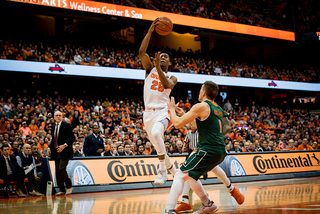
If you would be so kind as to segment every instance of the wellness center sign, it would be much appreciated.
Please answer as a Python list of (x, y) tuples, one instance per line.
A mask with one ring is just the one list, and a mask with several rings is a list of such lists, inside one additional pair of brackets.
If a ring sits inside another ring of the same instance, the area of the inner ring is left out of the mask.
[[(72, 181), (73, 185), (95, 185), (128, 183), (147, 182), (153, 182), (157, 176), (158, 162), (157, 157), (133, 157), (131, 158), (111, 158), (85, 159), (75, 159), (70, 161), (67, 167), (67, 171), (69, 176)], [(302, 172), (315, 171), (320, 170), (320, 152), (276, 152), (272, 153), (252, 153), (228, 155), (220, 165), (227, 175), (228, 176), (244, 176), (270, 174)], [(170, 159), (178, 169), (185, 160), (184, 156), (170, 157)], [(49, 161), (50, 169), (53, 178), (55, 181), (55, 174), (54, 161)], [(216, 176), (210, 171), (207, 177), (212, 178)], [(169, 174), (169, 180), (172, 180), (173, 176)]]
[(7, 1), (20, 2), (38, 5), (67, 9), (95, 13), (139, 19), (148, 20), (153, 20), (157, 18), (157, 17), (166, 16), (170, 18), (174, 24), (222, 31), (244, 34), (271, 38), (284, 40), (295, 41), (295, 36), (294, 32), (273, 29), (228, 22), (209, 19), (176, 14), (132, 7), (112, 4), (83, 0), (9, 0)]

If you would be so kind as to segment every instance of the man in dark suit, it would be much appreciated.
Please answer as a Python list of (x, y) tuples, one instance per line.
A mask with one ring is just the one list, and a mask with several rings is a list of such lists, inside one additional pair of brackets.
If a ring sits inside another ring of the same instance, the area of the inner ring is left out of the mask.
[(101, 153), (105, 150), (104, 146), (104, 142), (102, 138), (99, 134), (100, 130), (98, 125), (94, 125), (93, 128), (93, 132), (92, 134), (87, 136), (83, 145), (83, 151), (86, 157), (87, 156), (101, 156)]
[(26, 196), (23, 194), (21, 189), (25, 188), (24, 187), (24, 181), (25, 175), (23, 170), (18, 164), (14, 155), (9, 155), (10, 151), (8, 145), (3, 145), (2, 147), (2, 151), (3, 155), (1, 156), (0, 157), (0, 179), (3, 179), (5, 186), (8, 182), (13, 181), (17, 181), (17, 192), (18, 196), (22, 197)]
[[(52, 140), (50, 145), (51, 155), (51, 160), (55, 160), (55, 172), (56, 176), (57, 184), (60, 189), (60, 191), (55, 195), (71, 194), (73, 189), (71, 180), (68, 176), (66, 169), (69, 161), (73, 156), (73, 142), (75, 141), (75, 137), (73, 133), (73, 129), (71, 125), (61, 120), (63, 116), (60, 111), (56, 111), (54, 114), (55, 123), (52, 127), (52, 134), (53, 132)], [(65, 193), (65, 186), (67, 187), (67, 191)]]

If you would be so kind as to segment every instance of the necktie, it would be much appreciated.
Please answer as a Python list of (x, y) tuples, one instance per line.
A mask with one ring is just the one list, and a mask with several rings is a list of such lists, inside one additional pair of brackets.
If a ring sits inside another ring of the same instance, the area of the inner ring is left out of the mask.
[[(7, 171), (8, 175), (14, 173), (16, 173), (15, 169), (10, 159), (9, 160), (9, 156), (7, 159), (7, 163), (9, 164), (9, 168), (8, 169), (8, 165), (7, 166), (8, 171), (7, 169)], [(10, 168), (10, 171), (9, 169)]]
[(56, 124), (55, 136), (54, 141), (54, 147), (57, 148), (58, 146), (58, 132), (59, 124)]

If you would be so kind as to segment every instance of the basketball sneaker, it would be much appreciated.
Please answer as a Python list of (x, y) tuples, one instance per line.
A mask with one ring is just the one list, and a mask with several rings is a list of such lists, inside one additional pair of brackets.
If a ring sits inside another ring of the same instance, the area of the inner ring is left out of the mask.
[(218, 211), (219, 209), (219, 207), (212, 201), (211, 200), (211, 205), (207, 207), (202, 204), (198, 211), (194, 212), (194, 214), (212, 214)]
[(167, 175), (166, 169), (161, 170), (160, 168), (158, 171), (158, 174), (156, 180), (154, 182), (155, 185), (161, 185), (165, 184), (168, 178)]
[(244, 195), (242, 194), (236, 186), (234, 186), (233, 190), (229, 193), (232, 195), (239, 205), (243, 204), (245, 199)]
[(190, 204), (183, 202), (178, 202), (178, 204), (181, 204), (175, 209), (176, 213), (188, 213), (193, 212), (192, 206)]
[(167, 211), (166, 209), (162, 211), (161, 214), (176, 214), (175, 210), (171, 210)]

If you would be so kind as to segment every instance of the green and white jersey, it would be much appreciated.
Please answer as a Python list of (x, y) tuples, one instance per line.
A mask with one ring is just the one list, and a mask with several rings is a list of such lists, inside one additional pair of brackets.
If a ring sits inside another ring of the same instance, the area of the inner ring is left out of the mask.
[(223, 124), (222, 120), (226, 115), (226, 114), (220, 106), (207, 100), (203, 101), (205, 102), (209, 105), (210, 109), (210, 111), (209, 115), (206, 119), (202, 120), (201, 121), (198, 117), (196, 120), (197, 127), (199, 134), (199, 141), (196, 148), (200, 148), (210, 152), (210, 151), (219, 149), (225, 149), (225, 145), (223, 135)]

